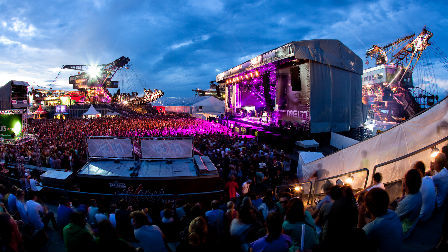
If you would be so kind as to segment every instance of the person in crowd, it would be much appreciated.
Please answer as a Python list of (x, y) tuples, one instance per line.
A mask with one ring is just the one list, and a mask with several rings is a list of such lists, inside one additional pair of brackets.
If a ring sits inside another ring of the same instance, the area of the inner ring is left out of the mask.
[(422, 183), (420, 188), (420, 192), (422, 196), (422, 205), (419, 217), (419, 221), (424, 222), (428, 220), (432, 215), (436, 205), (436, 191), (434, 182), (430, 176), (425, 176), (425, 164), (421, 161), (419, 161), (414, 164), (413, 168), (417, 170), (420, 174), (422, 178)]
[(119, 209), (117, 210), (115, 214), (116, 224), (116, 229), (119, 236), (121, 238), (129, 242), (131, 242), (135, 241), (134, 234), (134, 233), (131, 220), (130, 213), (128, 210), (128, 205), (124, 199), (120, 200), (118, 205)]
[(263, 237), (258, 239), (250, 244), (250, 251), (253, 252), (271, 251), (274, 252), (288, 252), (293, 243), (288, 235), (282, 233), (282, 227), (283, 219), (281, 214), (277, 212), (273, 212), (268, 215), (266, 222), (267, 231), (267, 235)]
[(305, 220), (305, 212), (303, 203), (301, 199), (297, 198), (292, 198), (288, 203), (285, 218), (285, 220), (282, 225), (283, 232), (291, 237), (293, 245), (291, 246), (289, 251), (292, 252), (296, 251), (300, 249), (300, 251), (311, 251), (314, 246), (318, 243), (318, 237), (314, 226)]
[(106, 207), (102, 204), (100, 204), (98, 208), (98, 210), (94, 217), (95, 219), (95, 223), (98, 223), (104, 220), (109, 220), (109, 216), (108, 218)]
[(15, 220), (7, 213), (0, 213), (0, 247), (1, 251), (10, 252), (16, 252), (23, 251), (24, 246), (22, 236), (20, 232), (17, 224)]
[(378, 172), (376, 172), (373, 176), (373, 184), (366, 190), (369, 191), (374, 188), (378, 188), (385, 189), (385, 187), (383, 183), (382, 182), (382, 174)]
[(447, 158), (444, 153), (439, 153), (435, 158), (434, 165), (433, 163), (433, 168), (436, 173), (436, 174), (432, 176), (433, 181), (436, 188), (437, 195), (436, 196), (437, 208), (441, 208), (444, 203), (446, 198), (447, 198), (448, 192), (448, 181)]
[(243, 183), (241, 189), (242, 187), (241, 191), (243, 196), (246, 196), (250, 191), (250, 187), (252, 182), (250, 179), (248, 180)]
[(17, 197), (16, 202), (16, 206), (18, 215), (25, 225), (29, 223), (27, 213), (25, 206), (25, 194), (23, 190), (22, 189), (18, 189), (16, 192)]
[(18, 189), (16, 186), (12, 186), (12, 187), (9, 194), (6, 197), (7, 208), (9, 213), (13, 216), (17, 213), (17, 202), (16, 204), (17, 199), (16, 194)]
[(175, 250), (179, 252), (188, 251), (196, 251), (200, 252), (213, 251), (213, 248), (210, 246), (208, 238), (208, 229), (207, 222), (204, 217), (200, 216), (192, 220), (189, 226), (188, 231), (189, 231), (188, 238), (185, 242), (181, 242)]
[(406, 238), (408, 236), (415, 226), (418, 220), (420, 214), (422, 203), (422, 195), (420, 191), (420, 187), (422, 182), (420, 174), (418, 170), (414, 169), (410, 169), (405, 175), (404, 180), (404, 191), (405, 195), (403, 199), (399, 201), (397, 207), (395, 211), (399, 217), (402, 224), (403, 233), (404, 233)]
[(227, 207), (227, 209), (224, 215), (224, 232), (225, 230), (227, 235), (228, 234), (230, 229), (230, 225), (233, 220), (237, 218), (238, 218), (238, 212), (235, 208), (235, 203), (232, 201), (228, 201), (226, 205)]
[(37, 231), (41, 231), (45, 228), (48, 228), (49, 221), (51, 221), (54, 229), (57, 229), (57, 224), (53, 212), (48, 211), (48, 209), (44, 206), (39, 203), (40, 201), (38, 194), (35, 192), (31, 192), (30, 197), (31, 199), (26, 202), (27, 218), (31, 226)]
[(247, 251), (249, 247), (250, 242), (254, 241), (254, 237), (257, 237), (257, 215), (256, 211), (253, 207), (250, 202), (250, 200), (245, 200), (251, 204), (244, 204), (244, 198), (243, 203), (238, 212), (238, 218), (233, 219), (230, 226), (230, 234), (232, 242), (237, 249), (243, 251)]
[(111, 223), (107, 219), (100, 221), (97, 225), (98, 230), (96, 235), (94, 247), (96, 251), (121, 252), (134, 252), (137, 250), (133, 246), (123, 239), (119, 237), (116, 231), (113, 227)]
[(89, 206), (87, 210), (88, 216), (88, 223), (93, 226), (97, 224), (96, 223), (95, 216), (98, 211), (98, 208), (97, 203), (95, 199), (90, 199), (89, 204)]
[[(266, 191), (261, 204), (258, 208), (258, 212), (259, 211), (262, 213), (264, 221), (267, 217), (270, 212), (274, 211), (279, 209), (277, 205), (275, 203), (273, 197), (274, 197), (273, 194), (272, 190), (268, 190)], [(283, 197), (282, 200), (285, 200)]]
[(205, 212), (206, 219), (208, 224), (208, 227), (209, 237), (211, 241), (218, 241), (223, 236), (224, 232), (224, 211), (220, 209), (219, 208), (219, 201), (214, 199), (211, 203), (211, 210)]
[(230, 179), (225, 185), (225, 190), (227, 190), (228, 191), (229, 199), (232, 199), (236, 197), (237, 195), (237, 191), (239, 187), (237, 182), (235, 181), (236, 179), (236, 177), (232, 175), (230, 178)]
[(151, 225), (148, 219), (146, 214), (142, 211), (135, 211), (131, 213), (131, 217), (133, 222), (134, 228), (134, 234), (137, 241), (137, 247), (141, 247), (146, 252), (150, 252), (152, 251), (157, 252), (161, 252), (168, 251), (165, 244), (164, 240), (164, 236), (160, 228), (155, 225)]
[(328, 203), (332, 203), (332, 200), (330, 194), (331, 189), (333, 186), (333, 184), (328, 180), (327, 179), (323, 185), (322, 184), (322, 189), (325, 194), (324, 198), (317, 203), (312, 213), (313, 218), (316, 218), (322, 206)]
[(334, 201), (339, 200), (342, 196), (342, 190), (340, 186), (336, 185), (335, 185), (330, 188), (329, 194), (331, 201), (327, 202), (327, 203), (322, 205), (315, 219), (316, 226), (318, 227), (318, 232), (320, 235), (320, 239), (324, 241), (327, 237), (328, 227), (328, 219), (332, 208), (334, 203)]
[(59, 201), (59, 205), (57, 211), (57, 216), (56, 221), (59, 232), (62, 234), (63, 229), (70, 221), (70, 217), (73, 212), (73, 209), (71, 208), (69, 200), (66, 197), (62, 196)]
[(94, 251), (94, 240), (93, 236), (90, 231), (86, 227), (86, 221), (85, 217), (82, 213), (74, 211), (70, 216), (70, 223), (63, 228), (63, 236), (65, 247), (67, 252), (80, 252), (78, 251), (87, 252)]
[(373, 188), (366, 194), (365, 203), (366, 208), (373, 218), (373, 221), (365, 225), (363, 228), (369, 242), (369, 246), (371, 246), (377, 250), (386, 252), (389, 251), (400, 251), (402, 239), (402, 227), (400, 219), (396, 213), (388, 208), (389, 202), (389, 197), (386, 191), (380, 188)]
[(340, 192), (339, 197), (335, 197), (326, 221), (326, 229), (322, 241), (322, 246), (319, 248), (326, 250), (329, 248), (333, 248), (337, 250), (354, 251), (366, 249), (365, 243), (366, 239), (365, 235), (362, 230), (357, 228), (358, 220), (358, 210), (355, 198), (352, 190), (350, 186), (346, 185), (344, 186), (340, 186)]

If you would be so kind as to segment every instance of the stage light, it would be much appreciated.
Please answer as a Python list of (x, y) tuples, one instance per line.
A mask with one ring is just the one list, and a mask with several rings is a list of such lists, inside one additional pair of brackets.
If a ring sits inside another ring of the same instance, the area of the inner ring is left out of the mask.
[(259, 76), (259, 72), (257, 71), (255, 71), (256, 78), (257, 77)]
[(87, 73), (91, 78), (95, 78), (100, 76), (101, 72), (101, 68), (97, 65), (92, 65), (87, 69)]
[(16, 136), (20, 134), (22, 129), (22, 126), (20, 121), (18, 121), (14, 123), (14, 125), (11, 130), (13, 131)]
[(432, 149), (431, 147), (431, 152), (430, 156), (431, 158), (435, 158), (440, 152), (440, 151), (437, 147), (433, 147)]
[(301, 191), (302, 189), (302, 187), (300, 186), (295, 186), (294, 189), (295, 192), (297, 193)]
[(354, 178), (351, 176), (347, 177), (345, 180), (345, 184), (352, 185), (354, 181)]

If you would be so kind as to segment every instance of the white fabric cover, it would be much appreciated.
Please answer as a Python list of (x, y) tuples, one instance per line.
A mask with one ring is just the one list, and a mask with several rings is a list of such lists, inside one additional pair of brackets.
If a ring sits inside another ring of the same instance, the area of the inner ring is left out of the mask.
[[(192, 105), (194, 107), (194, 111), (196, 112), (215, 113), (224, 113), (225, 111), (225, 102), (216, 98), (216, 97), (211, 96), (203, 100)], [(202, 106), (202, 111), (198, 111), (200, 106)]]
[(95, 139), (89, 138), (87, 140), (89, 156), (91, 157), (112, 158), (132, 158), (133, 156), (132, 154), (133, 146), (130, 138), (122, 139), (105, 138), (103, 139)]
[(304, 148), (315, 148), (319, 147), (319, 143), (313, 139), (312, 140), (308, 140), (296, 141), (296, 145)]
[(160, 139), (143, 140), (141, 141), (142, 157), (145, 158), (152, 158), (156, 159), (169, 158), (192, 158), (193, 145), (192, 140), (190, 137), (189, 139), (182, 139), (170, 140), (166, 139), (158, 140)]
[(333, 132), (331, 132), (331, 136), (330, 145), (334, 147), (339, 149), (343, 149), (353, 145), (359, 143), (359, 141)]
[(102, 114), (96, 110), (93, 106), (92, 104), (87, 111), (83, 114), (84, 116), (91, 115), (95, 115)]
[(310, 62), (310, 81), (311, 85), (310, 102), (310, 114), (311, 118), (310, 125), (310, 129), (312, 133), (327, 132), (336, 132), (347, 131), (351, 128), (355, 128), (360, 126), (362, 122), (362, 104), (361, 102), (362, 96), (361, 75), (334, 67), (314, 62)]
[[(371, 178), (374, 166), (415, 151), (438, 141), (442, 139), (448, 135), (448, 99), (445, 99), (430, 109), (415, 117), (372, 138), (337, 152), (324, 158), (304, 165), (303, 174), (305, 181), (317, 170), (324, 170), (328, 177), (360, 169), (367, 163)], [(384, 183), (390, 182), (402, 178), (416, 161), (423, 161), (427, 167), (429, 167), (431, 150), (427, 150), (397, 162), (378, 168), (377, 171), (382, 173)], [(447, 141), (438, 145), (439, 149), (448, 143)], [(364, 159), (362, 155), (363, 150), (367, 154)], [(369, 177), (369, 185), (371, 180)]]

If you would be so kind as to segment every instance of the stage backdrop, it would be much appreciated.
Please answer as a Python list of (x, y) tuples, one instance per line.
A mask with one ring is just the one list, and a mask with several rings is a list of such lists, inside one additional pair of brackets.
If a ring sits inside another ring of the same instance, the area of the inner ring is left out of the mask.
[(132, 153), (133, 147), (131, 139), (127, 138), (123, 139), (105, 138), (89, 138), (87, 141), (88, 145), (89, 157), (113, 158), (131, 158), (133, 157)]
[(169, 158), (188, 158), (192, 157), (192, 146), (193, 148), (192, 138), (187, 138), (183, 139), (175, 139), (171, 140), (165, 139), (142, 139), (141, 142), (142, 154), (142, 158), (154, 158), (158, 159)]

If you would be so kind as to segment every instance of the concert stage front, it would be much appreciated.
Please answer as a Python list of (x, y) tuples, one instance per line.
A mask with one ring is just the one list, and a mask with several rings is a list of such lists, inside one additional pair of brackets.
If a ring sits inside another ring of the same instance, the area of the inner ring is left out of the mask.
[(136, 162), (131, 160), (104, 160), (92, 161), (88, 163), (82, 168), (78, 174), (77, 179), (83, 191), (108, 192), (123, 193), (129, 190), (130, 187), (135, 188), (141, 187), (146, 191), (150, 192), (161, 191), (168, 194), (174, 194), (195, 193), (216, 191), (222, 188), (222, 182), (217, 172), (215, 167), (207, 167), (209, 174), (201, 173), (193, 158), (188, 159), (166, 160), (145, 160)]
[(361, 102), (362, 90), (361, 76), (363, 67), (361, 58), (338, 40), (326, 39), (317, 39), (292, 42), (257, 56), (216, 76), (216, 82), (225, 87), (225, 105), (228, 118), (241, 118), (251, 125), (270, 126), (276, 126), (293, 124), (308, 130), (312, 133), (348, 131), (352, 128), (358, 128), (362, 123), (362, 106)]
[[(78, 172), (76, 180), (80, 187), (81, 191), (104, 193), (129, 194), (140, 194), (144, 192), (148, 194), (156, 193), (161, 194), (171, 194), (175, 195), (193, 193), (205, 193), (217, 191), (223, 188), (223, 183), (214, 164), (207, 156), (193, 155), (192, 138), (138, 138), (90, 137), (88, 140), (89, 160), (85, 166)], [(141, 158), (135, 159), (136, 155)]]

